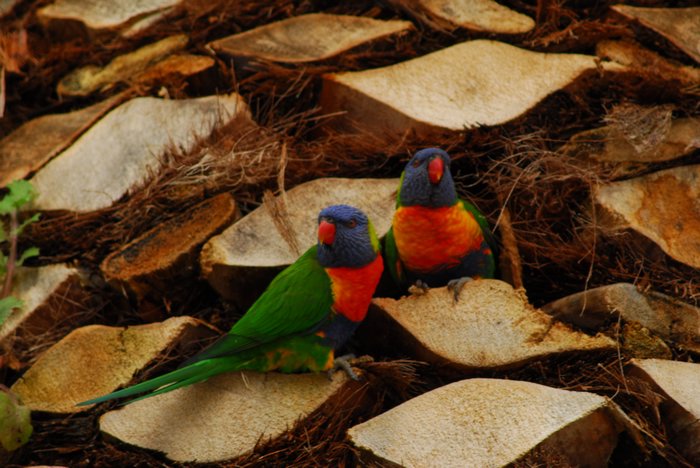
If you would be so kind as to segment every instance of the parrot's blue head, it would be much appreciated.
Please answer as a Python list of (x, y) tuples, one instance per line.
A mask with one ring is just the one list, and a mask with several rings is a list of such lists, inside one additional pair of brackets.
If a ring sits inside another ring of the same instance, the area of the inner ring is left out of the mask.
[(436, 148), (428, 148), (419, 151), (409, 160), (402, 175), (398, 201), (403, 206), (445, 207), (454, 205), (457, 200), (457, 195), (450, 170), (450, 156), (443, 150)]
[(326, 207), (320, 213), (318, 219), (318, 250), (317, 257), (320, 264), (325, 268), (346, 267), (359, 267), (364, 266), (375, 260), (379, 249), (379, 243), (373, 227), (367, 216), (360, 210), (352, 206), (339, 204)]

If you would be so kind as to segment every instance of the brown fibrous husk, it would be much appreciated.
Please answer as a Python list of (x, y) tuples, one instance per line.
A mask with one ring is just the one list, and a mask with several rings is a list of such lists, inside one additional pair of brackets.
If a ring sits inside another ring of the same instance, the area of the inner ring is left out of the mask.
[[(511, 232), (522, 268), (522, 281), (531, 301), (537, 305), (588, 288), (625, 280), (696, 303), (700, 300), (697, 271), (669, 258), (653, 243), (630, 231), (603, 227), (591, 194), (596, 186), (616, 179), (615, 166), (563, 157), (556, 151), (575, 133), (616, 121), (624, 127), (630, 117), (612, 111), (621, 102), (662, 109), (672, 104), (672, 117), (700, 116), (700, 89), (669, 75), (640, 69), (603, 77), (594, 72), (544, 100), (525, 116), (495, 128), (484, 127), (419, 139), (409, 134), (388, 141), (380, 135), (339, 133), (331, 129), (332, 115), (323, 115), (316, 106), (323, 73), (380, 67), (416, 57), (466, 40), (491, 36), (458, 29), (446, 31), (424, 20), (414, 34), (352, 50), (336, 58), (299, 67), (252, 60), (241, 66), (226, 58), (217, 58), (218, 76), (205, 87), (211, 93), (240, 92), (251, 106), (256, 124), (239, 121), (221, 127), (186, 154), (171, 150), (161, 156), (164, 168), (110, 208), (89, 213), (47, 213), (24, 234), (21, 247), (33, 245), (41, 247), (40, 264), (72, 260), (95, 272), (105, 255), (162, 222), (218, 193), (232, 192), (244, 213), (261, 204), (265, 190), (275, 194), (322, 175), (396, 177), (412, 153), (421, 147), (438, 146), (451, 153), (453, 171), (460, 195), (478, 204), (498, 233), (499, 217), (504, 206), (509, 210)], [(282, 18), (317, 11), (362, 15), (384, 19), (417, 17), (400, 6), (360, 2), (199, 0), (185, 3), (152, 29), (128, 40), (117, 36), (54, 38), (38, 26), (34, 12), (48, 2), (21, 2), (10, 16), (0, 19), (1, 42), (15, 41), (26, 31), (27, 49), (16, 55), (19, 71), (7, 74), (7, 115), (0, 123), (0, 132), (6, 133), (33, 117), (88, 105), (111, 94), (126, 91), (130, 96), (151, 95), (164, 87), (171, 98), (191, 97), (199, 92), (183, 80), (145, 86), (122, 83), (98, 96), (59, 100), (54, 85), (72, 69), (89, 64), (104, 65), (117, 56), (167, 36), (184, 32), (191, 37), (187, 52), (204, 53), (206, 42)], [(328, 466), (357, 464), (358, 454), (345, 438), (345, 430), (420, 393), (470, 375), (444, 375), (440, 369), (404, 362), (378, 362), (364, 368), (367, 381), (357, 391), (358, 405), (313, 414), (280, 440), (260, 443), (250, 455), (231, 462), (231, 466), (250, 465)], [(611, 397), (643, 431), (644, 448), (623, 436), (611, 462), (616, 466), (682, 466), (688, 463), (672, 448), (656, 411), (660, 397), (645, 384), (624, 375), (628, 357), (621, 353), (564, 357), (537, 362), (519, 370), (480, 376), (526, 380), (571, 390), (590, 391)], [(505, 0), (501, 3), (536, 18), (536, 29), (506, 42), (541, 52), (593, 53), (599, 40), (632, 38), (680, 63), (691, 64), (687, 57), (666, 41), (608, 12), (611, 2), (582, 2)], [(103, 408), (72, 416), (33, 415), (35, 431), (29, 448), (15, 457), (16, 463), (82, 466), (173, 466), (161, 456), (101, 439), (96, 418)], [(159, 316), (184, 313), (203, 318), (225, 331), (239, 316), (201, 282), (174, 285), (172, 294), (149, 306)], [(93, 291), (101, 300), (76, 326), (92, 321), (117, 325), (142, 323), (154, 315), (105, 288)], [(46, 336), (43, 342), (27, 343), (28, 352), (16, 355), (16, 370), (4, 371), (8, 384), (57, 336)], [(700, 161), (697, 150), (680, 160), (641, 167), (638, 174)], [(557, 463), (557, 454), (537, 453), (520, 461), (523, 467)], [(166, 368), (186, 358), (174, 350), (164, 358)], [(674, 359), (697, 360), (697, 356), (674, 349)], [(161, 372), (164, 366), (151, 366), (138, 379)], [(646, 1), (645, 6), (665, 6), (663, 1)]]

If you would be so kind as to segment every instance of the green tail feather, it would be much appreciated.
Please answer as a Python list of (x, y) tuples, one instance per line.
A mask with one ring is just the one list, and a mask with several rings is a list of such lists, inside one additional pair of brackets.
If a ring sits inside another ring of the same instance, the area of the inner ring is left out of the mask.
[(85, 406), (135, 395), (145, 392), (152, 392), (129, 401), (125, 404), (172, 391), (185, 386), (205, 380), (215, 375), (225, 372), (240, 369), (245, 363), (228, 357), (224, 359), (209, 359), (197, 362), (185, 367), (118, 391), (93, 399), (78, 403), (77, 406)]

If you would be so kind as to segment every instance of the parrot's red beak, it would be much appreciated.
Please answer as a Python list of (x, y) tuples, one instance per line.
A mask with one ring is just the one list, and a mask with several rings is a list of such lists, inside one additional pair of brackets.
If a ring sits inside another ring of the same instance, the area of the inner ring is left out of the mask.
[(335, 225), (329, 222), (323, 220), (319, 223), (318, 234), (318, 238), (320, 242), (326, 245), (331, 245), (334, 241), (336, 230)]
[(444, 160), (440, 157), (436, 157), (431, 160), (428, 166), (428, 174), (430, 182), (434, 185), (437, 185), (441, 180), (443, 176), (444, 172)]

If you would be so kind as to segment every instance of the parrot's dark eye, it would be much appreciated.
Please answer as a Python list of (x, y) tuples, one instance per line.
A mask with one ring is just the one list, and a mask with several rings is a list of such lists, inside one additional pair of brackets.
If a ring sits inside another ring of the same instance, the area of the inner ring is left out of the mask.
[(420, 166), (421, 165), (421, 161), (419, 159), (415, 159), (412, 164), (413, 167), (416, 168)]
[(356, 227), (357, 223), (358, 222), (354, 219), (352, 219), (346, 223), (346, 226), (351, 229), (355, 227)]

